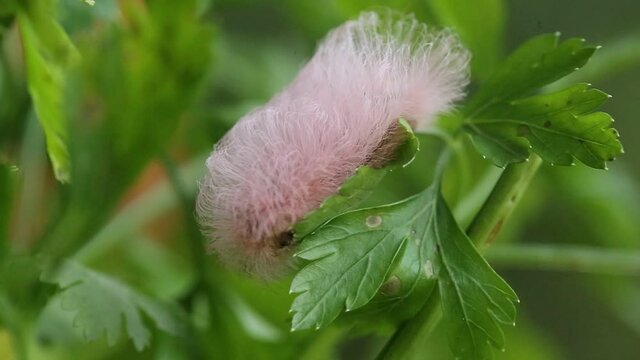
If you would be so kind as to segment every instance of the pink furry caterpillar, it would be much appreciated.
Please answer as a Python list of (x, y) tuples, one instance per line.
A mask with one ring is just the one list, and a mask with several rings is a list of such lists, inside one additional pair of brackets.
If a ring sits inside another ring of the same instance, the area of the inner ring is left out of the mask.
[(461, 46), (457, 37), (447, 30), (432, 31), (411, 16), (381, 16), (375, 13), (363, 13), (357, 20), (349, 21), (329, 33), (314, 55), (290, 85), (266, 104), (243, 117), (216, 146), (206, 163), (208, 172), (200, 185), (197, 211), (202, 228), (212, 240), (211, 245), (225, 262), (243, 267), (247, 271), (263, 276), (269, 276), (281, 272), (289, 262), (292, 242), (291, 227), (330, 195), (361, 165), (382, 166), (394, 149), (392, 137), (399, 117), (404, 117), (415, 129), (426, 129), (431, 123), (435, 114), (448, 110), (453, 102), (463, 96), (468, 77), (468, 52)]

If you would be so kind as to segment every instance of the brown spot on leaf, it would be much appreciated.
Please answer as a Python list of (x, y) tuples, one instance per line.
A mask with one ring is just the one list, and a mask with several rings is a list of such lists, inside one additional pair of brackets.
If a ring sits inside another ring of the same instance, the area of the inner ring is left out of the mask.
[(399, 294), (402, 288), (402, 282), (397, 276), (393, 275), (381, 286), (380, 291), (383, 295), (388, 296), (395, 296)]

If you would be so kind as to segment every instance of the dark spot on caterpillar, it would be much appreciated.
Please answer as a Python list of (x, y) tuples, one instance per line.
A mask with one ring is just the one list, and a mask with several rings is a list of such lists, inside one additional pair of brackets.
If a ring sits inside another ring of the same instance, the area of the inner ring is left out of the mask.
[(551, 122), (547, 120), (547, 121), (544, 122), (544, 127), (547, 128), (551, 127), (552, 123)]
[(284, 248), (289, 246), (293, 243), (294, 239), (294, 236), (293, 231), (289, 230), (280, 234), (277, 238), (280, 248)]

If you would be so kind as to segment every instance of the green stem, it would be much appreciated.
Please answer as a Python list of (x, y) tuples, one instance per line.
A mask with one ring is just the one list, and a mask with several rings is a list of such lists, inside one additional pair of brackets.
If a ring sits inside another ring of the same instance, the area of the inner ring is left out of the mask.
[(437, 286), (430, 295), (426, 303), (417, 315), (398, 329), (386, 345), (378, 356), (378, 359), (385, 359), (404, 360), (413, 358), (415, 353), (420, 353), (421, 348), (424, 348), (424, 341), (436, 327), (442, 318), (442, 310), (440, 296)]
[(19, 164), (21, 164), (22, 180), (16, 195), (17, 206), (15, 220), (12, 233), (12, 238), (9, 251), (13, 253), (25, 253), (29, 251), (35, 237), (33, 229), (34, 227), (33, 220), (34, 214), (37, 214), (40, 206), (42, 206), (41, 201), (45, 196), (43, 191), (44, 187), (46, 157), (45, 156), (45, 139), (34, 110), (31, 109), (27, 118), (26, 126), (21, 149)]
[[(522, 196), (541, 163), (541, 159), (535, 155), (531, 155), (530, 161), (518, 164), (511, 164), (504, 170), (486, 201), (468, 228), (467, 232), (473, 243), (480, 247), (490, 244)], [(429, 335), (437, 325), (442, 317), (441, 300), (438, 292), (434, 291), (416, 317), (409, 320), (400, 326), (378, 356), (378, 359), (390, 360), (409, 359), (416, 353), (416, 349), (423, 348), (426, 340)]]
[(9, 221), (11, 217), (11, 209), (13, 202), (13, 181), (11, 171), (7, 165), (0, 164), (0, 198), (3, 201), (0, 201), (0, 261), (4, 258), (9, 248)]
[(640, 252), (631, 250), (611, 250), (590, 246), (566, 245), (532, 244), (501, 244), (490, 249), (486, 255), (487, 260), (497, 266), (542, 270), (552, 270), (571, 271), (600, 274), (640, 276)]
[(200, 277), (207, 273), (206, 268), (205, 247), (197, 224), (193, 215), (193, 208), (194, 200), (193, 192), (189, 191), (184, 185), (180, 176), (178, 168), (167, 154), (162, 154), (161, 158), (171, 184), (182, 206), (184, 215), (184, 220), (187, 227), (189, 241), (192, 258), (196, 266)]
[(483, 248), (491, 244), (500, 230), (506, 220), (515, 208), (528, 186), (530, 181), (539, 167), (542, 161), (537, 155), (531, 155), (530, 160), (524, 163), (508, 165), (504, 170), (494, 188), (467, 230), (467, 234), (476, 246)]
[[(187, 230), (187, 234), (190, 246), (191, 256), (197, 271), (197, 282), (190, 295), (194, 295), (202, 291), (207, 294), (210, 303), (214, 301), (216, 293), (208, 275), (205, 250), (198, 226), (193, 215), (194, 192), (187, 188), (183, 182), (178, 169), (168, 154), (164, 153), (160, 157), (171, 184), (182, 206), (184, 215), (184, 220)], [(183, 340), (186, 346), (189, 350), (190, 357), (199, 358), (203, 357), (203, 350), (197, 340), (196, 331), (191, 325), (186, 328), (187, 336)]]

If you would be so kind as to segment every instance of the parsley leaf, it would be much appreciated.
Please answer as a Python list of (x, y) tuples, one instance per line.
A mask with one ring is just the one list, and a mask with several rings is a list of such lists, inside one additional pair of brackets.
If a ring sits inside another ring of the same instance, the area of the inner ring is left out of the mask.
[(143, 313), (153, 320), (158, 328), (170, 333), (176, 333), (180, 332), (181, 325), (175, 312), (171, 310), (169, 306), (138, 293), (123, 283), (104, 274), (89, 269), (76, 262), (65, 260), (56, 271), (45, 270), (42, 275), (42, 281), (56, 284), (63, 289), (60, 295), (63, 304), (66, 308), (75, 312), (74, 325), (80, 328), (87, 341), (93, 341), (106, 334), (109, 345), (114, 345), (117, 341), (123, 324), (127, 333), (134, 343), (136, 349), (140, 351), (150, 344), (151, 333), (143, 321)]
[(297, 257), (312, 261), (297, 274), (291, 285), (291, 292), (300, 293), (292, 304), (291, 311), (295, 312), (292, 323), (292, 329), (320, 328), (332, 322), (344, 309), (348, 311), (357, 309), (365, 305), (372, 299), (387, 277), (395, 262), (399, 258), (406, 243), (412, 237), (417, 241), (424, 241), (428, 233), (427, 229), (429, 214), (432, 210), (432, 191), (428, 191), (398, 203), (384, 206), (347, 212), (333, 219), (305, 239), (301, 244)]
[(437, 266), (438, 281), (442, 303), (445, 323), (447, 328), (450, 347), (457, 358), (473, 360), (492, 359), (492, 346), (502, 350), (505, 346), (504, 334), (500, 326), (502, 324), (515, 325), (516, 309), (514, 304), (518, 299), (514, 291), (490, 266), (478, 252), (471, 241), (456, 222), (441, 196), (438, 195), (434, 217), (435, 230), (434, 234), (438, 249)]
[[(504, 348), (504, 337), (499, 323), (513, 324), (515, 320), (515, 302), (518, 298), (505, 281), (499, 277), (477, 251), (470, 240), (456, 222), (440, 192), (440, 184), (437, 182), (419, 194), (394, 204), (348, 212), (334, 218), (307, 237), (303, 242), (296, 256), (311, 262), (298, 272), (291, 285), (291, 292), (298, 294), (291, 307), (293, 313), (292, 330), (323, 327), (332, 322), (343, 310), (350, 311), (363, 307), (371, 301), (386, 280), (393, 276), (394, 265), (407, 256), (413, 258), (418, 268), (424, 271), (423, 279), (430, 280), (437, 277), (445, 316), (449, 327), (449, 339), (455, 354), (464, 359), (485, 359), (491, 356), (491, 346)], [(411, 245), (411, 252), (403, 251)]]
[(489, 79), (473, 97), (466, 108), (466, 113), (470, 116), (494, 104), (514, 99), (531, 94), (539, 88), (565, 76), (584, 66), (597, 47), (584, 46), (585, 39), (572, 38), (560, 43), (560, 33), (537, 36), (527, 41), (512, 53), (494, 72)]
[(592, 112), (610, 97), (602, 91), (590, 88), (588, 84), (578, 84), (563, 90), (548, 94), (534, 96), (494, 106), (484, 111), (480, 117), (467, 120), (463, 127), (471, 136), (478, 150), (499, 166), (504, 166), (511, 162), (518, 162), (528, 159), (530, 147), (546, 161), (558, 165), (571, 165), (574, 158), (591, 167), (598, 168), (606, 168), (606, 161), (611, 161), (622, 152), (622, 146), (618, 139), (618, 132), (610, 126), (614, 120), (605, 112)]
[(53, 1), (31, 2), (29, 6), (24, 8), (19, 8), (17, 17), (24, 48), (25, 60), (28, 78), (28, 88), (33, 101), (34, 108), (45, 134), (48, 153), (57, 179), (62, 182), (68, 182), (70, 178), (70, 166), (69, 153), (66, 142), (67, 138), (67, 126), (63, 113), (63, 99), (66, 69), (79, 59), (79, 54), (63, 29), (55, 20), (53, 14), (55, 5)]
[(542, 87), (569, 74), (583, 66), (597, 48), (584, 46), (584, 40), (575, 38), (559, 43), (559, 34), (548, 34), (533, 38), (519, 48), (498, 68), (487, 82), (470, 101), (465, 110), (465, 118), (461, 128), (470, 135), (478, 151), (502, 168), (510, 163), (525, 161), (530, 157), (530, 148), (548, 163), (560, 165), (572, 165), (575, 158), (590, 167), (605, 169), (607, 161), (611, 161), (623, 152), (618, 133), (611, 125), (613, 121), (608, 114), (595, 111), (610, 97), (603, 92), (592, 88), (587, 84), (578, 84), (556, 92), (540, 95), (530, 95)]

